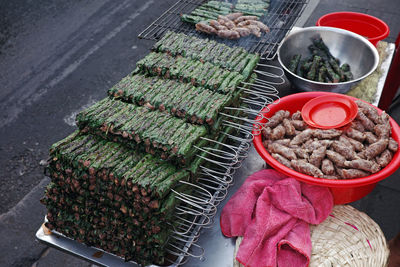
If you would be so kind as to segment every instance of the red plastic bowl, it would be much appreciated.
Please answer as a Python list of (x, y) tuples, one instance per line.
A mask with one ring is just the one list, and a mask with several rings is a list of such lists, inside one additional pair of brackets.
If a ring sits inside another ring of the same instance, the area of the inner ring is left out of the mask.
[[(256, 126), (253, 131), (254, 137), (253, 143), (260, 156), (272, 167), (278, 171), (303, 182), (320, 186), (329, 187), (333, 195), (335, 204), (344, 204), (352, 202), (362, 198), (371, 192), (379, 181), (384, 179), (396, 171), (400, 165), (400, 153), (398, 150), (394, 155), (392, 161), (384, 168), (380, 171), (374, 174), (365, 177), (345, 180), (335, 180), (318, 178), (297, 172), (285, 166), (274, 159), (264, 147), (262, 143), (262, 136), (257, 129)], [(301, 109), (306, 102), (316, 97), (329, 94), (338, 95), (334, 93), (324, 92), (311, 92), (299, 93), (283, 97), (278, 102), (269, 105), (263, 109), (257, 119), (262, 123), (268, 122), (266, 116), (270, 117), (279, 110), (287, 110), (293, 113)], [(400, 143), (400, 128), (396, 122), (390, 117), (390, 122), (392, 129), (392, 138)], [(383, 111), (373, 106), (375, 108), (381, 113)], [(357, 98), (351, 98), (355, 100)]]
[(353, 12), (333, 12), (325, 15), (318, 19), (316, 26), (326, 26), (339, 28), (351, 31), (365, 37), (375, 46), (377, 45), (378, 41), (385, 39), (389, 34), (389, 28), (387, 24), (383, 21), (373, 16), (361, 13)]

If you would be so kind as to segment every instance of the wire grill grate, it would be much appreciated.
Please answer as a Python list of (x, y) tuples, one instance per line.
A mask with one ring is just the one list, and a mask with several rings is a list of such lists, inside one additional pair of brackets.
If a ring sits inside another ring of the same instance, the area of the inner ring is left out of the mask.
[(246, 48), (249, 52), (258, 53), (264, 58), (269, 60), (274, 58), (278, 46), (282, 40), (292, 28), (297, 20), (301, 15), (309, 0), (271, 0), (270, 6), (267, 14), (259, 19), (270, 28), (270, 33), (263, 33), (260, 38), (253, 36), (242, 38), (238, 40), (227, 40), (218, 37), (196, 32), (194, 25), (180, 21), (180, 14), (188, 14), (196, 8), (207, 1), (205, 0), (179, 0), (151, 24), (142, 32), (138, 36), (139, 38), (158, 41), (168, 29), (177, 32), (182, 32), (189, 35), (195, 35), (196, 37), (213, 39), (231, 46), (237, 45)]

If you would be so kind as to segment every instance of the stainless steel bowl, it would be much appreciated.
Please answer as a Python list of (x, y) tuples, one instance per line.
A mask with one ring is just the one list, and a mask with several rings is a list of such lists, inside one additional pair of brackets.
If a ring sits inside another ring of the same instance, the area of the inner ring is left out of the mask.
[[(372, 73), (377, 67), (379, 60), (379, 56), (376, 48), (365, 38), (352, 32), (346, 30), (330, 27), (308, 27), (296, 31), (288, 35), (283, 41), (279, 47), (277, 53), (279, 62), (283, 68), (287, 77), (292, 84), (299, 89), (305, 91), (324, 91), (340, 93), (345, 93), (351, 89), (351, 87)], [(297, 75), (287, 69), (292, 58), (295, 54), (310, 55), (307, 47), (312, 43), (311, 39), (318, 36), (321, 37), (334, 57), (338, 58), (342, 64), (347, 62), (350, 66), (354, 77), (351, 81), (336, 83), (324, 83), (308, 80)]]

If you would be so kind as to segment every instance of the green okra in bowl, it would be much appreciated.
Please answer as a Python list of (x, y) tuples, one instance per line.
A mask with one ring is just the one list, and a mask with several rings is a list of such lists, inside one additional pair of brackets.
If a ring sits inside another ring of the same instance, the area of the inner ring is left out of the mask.
[(329, 27), (310, 27), (298, 30), (288, 35), (283, 41), (278, 49), (278, 60), (283, 68), (288, 79), (298, 89), (304, 91), (324, 91), (340, 93), (346, 93), (354, 85), (372, 73), (378, 65), (379, 57), (377, 50), (368, 40), (357, 34), (341, 29)]

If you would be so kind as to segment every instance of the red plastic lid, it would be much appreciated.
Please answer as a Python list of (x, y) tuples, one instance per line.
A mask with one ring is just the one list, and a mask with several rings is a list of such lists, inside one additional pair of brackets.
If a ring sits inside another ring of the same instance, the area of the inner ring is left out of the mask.
[(347, 97), (343, 95), (326, 95), (324, 96), (316, 97), (307, 102), (303, 107), (301, 111), (301, 114), (305, 122), (312, 127), (323, 129), (339, 128), (347, 124), (352, 121), (356, 117), (358, 109), (357, 105), (354, 101)]

